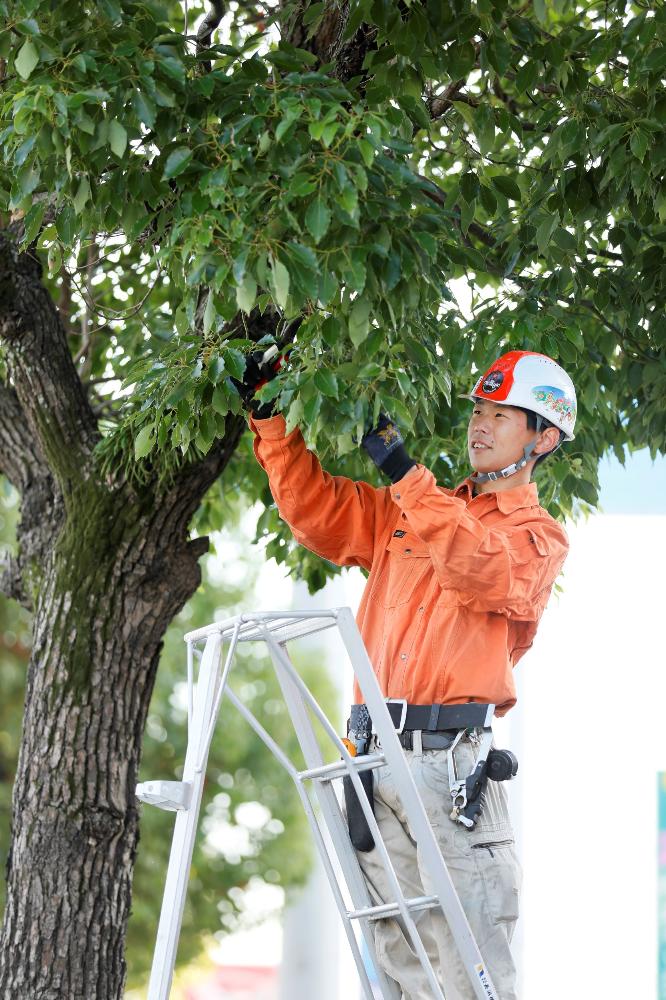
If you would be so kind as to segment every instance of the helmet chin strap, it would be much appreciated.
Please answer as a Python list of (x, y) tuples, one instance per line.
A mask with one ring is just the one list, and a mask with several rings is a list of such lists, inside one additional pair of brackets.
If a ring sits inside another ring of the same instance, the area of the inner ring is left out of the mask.
[[(477, 473), (470, 477), (473, 483), (478, 484), (508, 478), (525, 467), (534, 455), (534, 450), (538, 442), (538, 436), (534, 440), (527, 445), (523, 450), (523, 457), (518, 461), (500, 470), (486, 473)], [(536, 413), (536, 425), (537, 436), (546, 425), (542, 417)], [(560, 435), (560, 440), (556, 446), (551, 451), (556, 450), (562, 440), (562, 435)]]
[(524, 468), (533, 456), (535, 447), (539, 438), (536, 438), (523, 449), (523, 457), (517, 462), (497, 471), (493, 471), (486, 473), (477, 473), (471, 477), (471, 481), (477, 484), (509, 477)]

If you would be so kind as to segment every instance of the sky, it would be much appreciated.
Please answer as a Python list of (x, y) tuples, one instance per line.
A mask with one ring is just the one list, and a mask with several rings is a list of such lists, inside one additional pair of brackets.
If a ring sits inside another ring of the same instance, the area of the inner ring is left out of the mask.
[(666, 514), (666, 458), (660, 457), (653, 463), (647, 448), (636, 452), (627, 459), (627, 463), (624, 468), (615, 457), (602, 459), (599, 470), (601, 491), (600, 499), (602, 510), (609, 514)]

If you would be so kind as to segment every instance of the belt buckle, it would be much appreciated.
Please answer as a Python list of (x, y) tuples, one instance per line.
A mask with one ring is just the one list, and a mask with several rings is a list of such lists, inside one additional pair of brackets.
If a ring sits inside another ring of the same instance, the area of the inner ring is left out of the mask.
[(402, 734), (406, 720), (408, 704), (406, 699), (389, 698), (391, 699), (386, 699), (386, 704), (400, 704), (402, 707), (399, 725), (395, 727), (395, 730), (398, 735)]

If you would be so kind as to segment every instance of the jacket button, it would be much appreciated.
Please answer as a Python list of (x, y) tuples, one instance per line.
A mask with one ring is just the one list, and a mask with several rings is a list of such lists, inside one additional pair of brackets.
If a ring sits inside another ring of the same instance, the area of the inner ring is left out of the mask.
[(395, 496), (396, 499), (401, 499), (401, 495), (398, 493), (396, 493)]
[(400, 657), (402, 661), (406, 660), (407, 656), (405, 653), (402, 653)]
[(412, 549), (410, 548), (406, 548), (405, 551), (407, 553), (411, 553), (412, 551)]

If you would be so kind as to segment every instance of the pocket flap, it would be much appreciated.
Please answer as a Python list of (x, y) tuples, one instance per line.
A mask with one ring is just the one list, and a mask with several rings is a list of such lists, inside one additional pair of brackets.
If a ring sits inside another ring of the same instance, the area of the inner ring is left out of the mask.
[(393, 533), (386, 547), (393, 554), (401, 555), (406, 558), (429, 558), (430, 554), (428, 546), (412, 532), (401, 529)]

